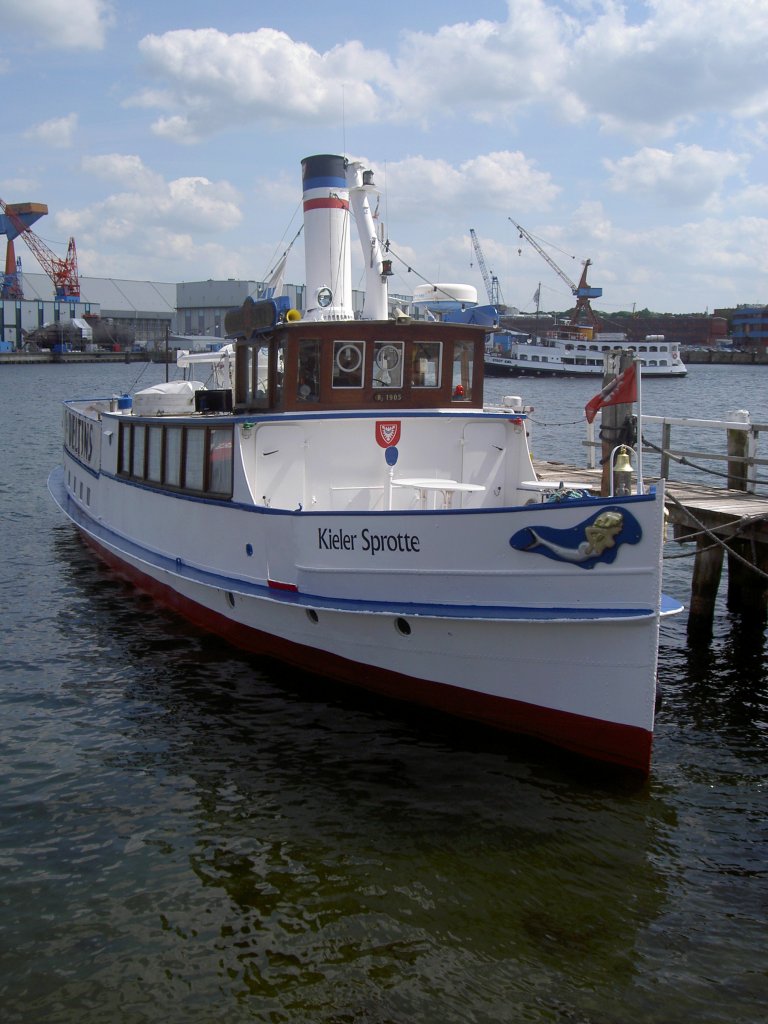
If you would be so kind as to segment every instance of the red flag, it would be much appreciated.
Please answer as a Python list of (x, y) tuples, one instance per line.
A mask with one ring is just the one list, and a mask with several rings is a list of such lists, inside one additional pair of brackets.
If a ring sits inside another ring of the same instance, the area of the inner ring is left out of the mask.
[(634, 362), (603, 388), (601, 392), (590, 400), (585, 407), (585, 414), (588, 424), (593, 422), (599, 409), (604, 406), (633, 403), (637, 401), (636, 366)]

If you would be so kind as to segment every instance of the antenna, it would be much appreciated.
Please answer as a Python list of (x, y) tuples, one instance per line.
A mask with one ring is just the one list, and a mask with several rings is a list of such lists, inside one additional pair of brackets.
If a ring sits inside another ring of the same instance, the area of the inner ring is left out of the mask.
[(345, 109), (345, 85), (343, 82), (341, 86), (342, 92), (342, 152), (346, 158), (347, 157), (346, 142)]

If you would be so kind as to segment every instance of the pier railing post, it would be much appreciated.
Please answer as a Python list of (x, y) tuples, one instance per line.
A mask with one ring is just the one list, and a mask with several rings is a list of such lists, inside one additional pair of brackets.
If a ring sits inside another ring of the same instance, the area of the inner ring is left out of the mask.
[(661, 445), (662, 449), (660, 471), (660, 477), (665, 480), (669, 479), (670, 454), (671, 444), (671, 434), (672, 424), (664, 420), (662, 427), (662, 441)]
[[(727, 444), (729, 460), (734, 459), (728, 462), (728, 488), (746, 491), (749, 473), (747, 460), (749, 447), (749, 430), (727, 429)], [(737, 410), (726, 413), (730, 422), (748, 424), (750, 420), (749, 412), (745, 410)]]

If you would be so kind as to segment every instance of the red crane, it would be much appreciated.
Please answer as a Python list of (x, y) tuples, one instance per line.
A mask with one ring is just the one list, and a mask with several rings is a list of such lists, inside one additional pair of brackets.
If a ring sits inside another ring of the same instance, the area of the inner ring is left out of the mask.
[[(75, 241), (72, 236), (69, 240), (66, 259), (58, 258), (24, 221), (17, 211), (20, 207), (7, 204), (0, 198), (0, 208), (15, 230), (15, 234), (22, 237), (44, 271), (54, 284), (56, 299), (80, 299), (80, 292)], [(9, 246), (12, 242), (12, 237), (9, 233)]]

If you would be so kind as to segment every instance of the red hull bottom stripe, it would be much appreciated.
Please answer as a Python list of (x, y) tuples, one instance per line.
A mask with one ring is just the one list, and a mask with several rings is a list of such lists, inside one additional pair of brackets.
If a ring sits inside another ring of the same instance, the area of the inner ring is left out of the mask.
[(641, 728), (604, 721), (457, 687), (419, 679), (353, 661), (240, 624), (186, 597), (129, 565), (84, 532), (83, 538), (112, 569), (158, 601), (208, 632), (214, 633), (238, 648), (273, 658), (306, 671), (403, 701), (431, 708), (503, 731), (525, 735), (568, 750), (592, 759), (611, 763), (647, 774), (650, 768), (652, 733)]

